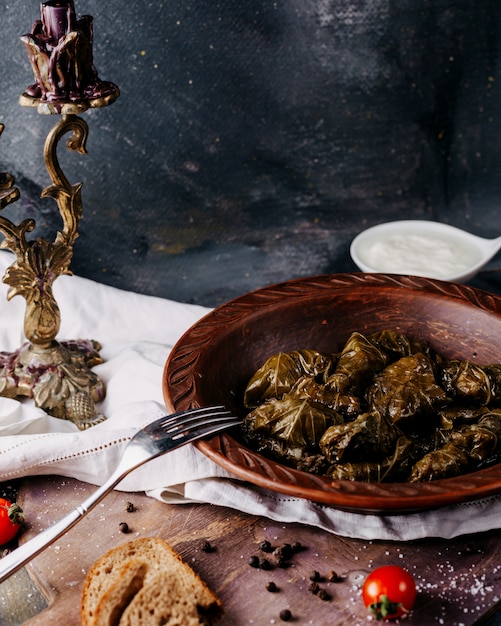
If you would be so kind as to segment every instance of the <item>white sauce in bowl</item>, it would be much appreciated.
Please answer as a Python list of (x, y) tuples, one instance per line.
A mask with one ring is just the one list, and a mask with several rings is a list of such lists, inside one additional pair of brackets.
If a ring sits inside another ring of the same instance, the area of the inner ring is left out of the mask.
[(494, 239), (485, 239), (449, 225), (427, 220), (402, 220), (375, 225), (367, 229), (353, 239), (350, 249), (351, 257), (361, 271), (412, 275), (452, 281), (463, 282), (474, 276), (501, 248), (501, 236)]
[(384, 238), (374, 242), (360, 251), (361, 258), (371, 267), (380, 272), (395, 272), (420, 276), (444, 278), (467, 270), (481, 259), (479, 251), (473, 247), (446, 237), (423, 234), (413, 234), (409, 235), (389, 234)]

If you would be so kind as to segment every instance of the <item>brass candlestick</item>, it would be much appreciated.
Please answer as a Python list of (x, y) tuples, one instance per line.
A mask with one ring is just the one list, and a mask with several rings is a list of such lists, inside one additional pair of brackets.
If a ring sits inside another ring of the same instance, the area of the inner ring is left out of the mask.
[[(35, 23), (32, 33), (21, 38), (27, 49), (36, 80), (21, 96), (20, 105), (36, 107), (39, 113), (62, 116), (47, 137), (44, 150), (44, 162), (52, 182), (40, 195), (56, 200), (63, 225), (52, 243), (42, 238), (30, 241), (26, 237), (36, 226), (34, 219), (24, 220), (17, 226), (7, 218), (0, 216), (0, 229), (6, 236), (0, 247), (13, 251), (17, 260), (6, 270), (3, 280), (9, 286), (8, 299), (21, 294), (26, 300), (24, 331), (28, 341), (14, 353), (0, 353), (0, 394), (7, 397), (25, 396), (33, 398), (36, 405), (56, 417), (70, 420), (83, 430), (105, 419), (95, 405), (105, 397), (105, 385), (90, 368), (102, 361), (99, 352), (101, 346), (93, 340), (55, 341), (60, 327), (60, 312), (51, 288), (58, 275), (71, 274), (70, 265), (73, 254), (73, 244), (78, 236), (78, 225), (82, 214), (81, 183), (71, 185), (60, 167), (57, 154), (58, 144), (67, 133), (72, 133), (66, 144), (69, 150), (84, 153), (89, 126), (77, 113), (111, 104), (119, 95), (119, 89), (112, 83), (100, 81), (92, 61), (92, 19), (89, 15), (76, 20), (72, 1), (64, 2), (52, 0), (41, 5), (43, 19)], [(0, 174), (0, 210), (17, 199), (19, 193), (10, 174)]]

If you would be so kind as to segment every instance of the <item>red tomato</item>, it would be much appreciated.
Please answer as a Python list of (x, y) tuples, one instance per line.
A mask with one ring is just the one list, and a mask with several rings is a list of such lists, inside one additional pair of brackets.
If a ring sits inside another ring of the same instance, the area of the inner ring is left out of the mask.
[(15, 503), (13, 504), (4, 498), (0, 498), (0, 545), (3, 545), (7, 543), (15, 537), (24, 521), (24, 515), (20, 506)]
[(409, 612), (413, 607), (416, 596), (416, 586), (413, 578), (406, 570), (398, 566), (389, 565), (376, 568), (366, 579), (362, 588), (362, 596), (365, 605), (378, 620), (397, 618)]

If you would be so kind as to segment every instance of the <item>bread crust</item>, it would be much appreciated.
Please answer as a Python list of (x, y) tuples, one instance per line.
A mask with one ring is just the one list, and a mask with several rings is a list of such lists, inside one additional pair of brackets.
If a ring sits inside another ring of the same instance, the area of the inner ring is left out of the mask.
[(89, 570), (82, 589), (81, 618), (82, 626), (146, 626), (161, 623), (167, 626), (197, 626), (201, 624), (209, 626), (216, 623), (223, 611), (221, 602), (192, 569), (168, 543), (157, 537), (134, 539), (106, 552)]

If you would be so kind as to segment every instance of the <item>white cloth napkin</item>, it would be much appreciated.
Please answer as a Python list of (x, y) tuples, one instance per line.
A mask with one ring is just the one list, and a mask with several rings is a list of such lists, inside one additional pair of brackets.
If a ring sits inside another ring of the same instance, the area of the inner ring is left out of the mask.
[[(123, 448), (137, 430), (165, 413), (162, 392), (162, 373), (169, 351), (184, 331), (209, 311), (203, 307), (127, 292), (78, 277), (61, 276), (54, 284), (54, 292), (61, 311), (61, 330), (58, 339), (94, 339), (101, 343), (104, 363), (94, 369), (107, 386), (107, 395), (100, 408), (108, 420), (83, 432), (69, 422), (48, 416), (31, 402), (0, 398), (0, 481), (35, 475), (62, 475), (98, 485), (114, 470)], [(153, 461), (130, 474), (117, 488), (126, 491), (142, 491), (167, 503), (203, 502), (229, 507), (255, 515), (262, 515), (276, 521), (305, 523), (343, 536), (371, 540), (407, 540), (428, 537), (449, 538), (464, 534), (495, 529), (501, 527), (501, 496), (421, 513), (391, 516), (353, 514), (273, 492), (242, 482), (210, 460), (192, 446), (188, 445)], [(23, 328), (25, 301), (19, 296), (7, 302), (7, 286), (0, 282), (0, 351), (13, 352), (24, 342)], [(9, 252), (0, 251), (0, 276), (15, 258)]]

